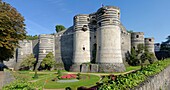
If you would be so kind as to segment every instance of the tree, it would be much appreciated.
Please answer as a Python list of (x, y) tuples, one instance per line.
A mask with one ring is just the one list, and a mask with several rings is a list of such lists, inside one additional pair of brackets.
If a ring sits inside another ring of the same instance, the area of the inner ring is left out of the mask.
[(55, 28), (56, 28), (56, 32), (59, 32), (66, 29), (63, 25), (56, 25)]
[(133, 33), (133, 30), (127, 30), (128, 33)]
[(128, 64), (134, 66), (139, 65), (139, 60), (137, 58), (137, 53), (135, 49), (133, 48), (131, 48), (131, 52), (129, 60), (127, 60)]
[(23, 60), (23, 62), (22, 62), (20, 67), (21, 69), (25, 69), (29, 70), (30, 68), (34, 67), (35, 62), (36, 64), (36, 59), (35, 59), (33, 54), (29, 54), (31, 55), (27, 55)]
[(164, 51), (170, 51), (170, 35), (166, 38), (167, 40), (166, 41), (161, 43), (161, 50)]
[(41, 63), (41, 67), (44, 69), (48, 69), (49, 70), (55, 65), (55, 61), (54, 56), (52, 52), (51, 52), (49, 53), (48, 53)]
[(28, 40), (34, 40), (38, 39), (38, 35), (33, 35), (35, 36), (29, 35), (27, 35), (26, 38)]
[(170, 44), (170, 34), (166, 39), (168, 40), (163, 43)]
[(149, 62), (149, 63), (153, 63), (156, 59), (155, 55), (153, 53), (149, 52), (147, 47), (142, 44), (138, 44), (140, 45), (137, 45), (137, 49), (136, 50), (133, 48), (132, 47), (131, 52), (129, 60), (127, 60), (129, 65), (135, 66), (140, 65), (141, 65), (141, 68), (143, 68), (143, 66), (146, 60), (150, 61)]
[(24, 21), (24, 19), (18, 11), (13, 7), (9, 4), (5, 2), (1, 1), (0, 2), (0, 61), (2, 64), (4, 60), (9, 60), (9, 58), (12, 58), (14, 54), (14, 49), (18, 46), (18, 42), (19, 40), (23, 40), (26, 36), (25, 26)]

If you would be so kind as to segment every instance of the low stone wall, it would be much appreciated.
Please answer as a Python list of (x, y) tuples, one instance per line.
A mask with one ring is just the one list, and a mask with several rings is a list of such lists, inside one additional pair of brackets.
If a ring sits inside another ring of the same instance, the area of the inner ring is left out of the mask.
[(0, 90), (2, 89), (2, 87), (8, 84), (14, 80), (14, 78), (11, 74), (10, 72), (5, 72), (1, 71), (0, 74)]
[(148, 78), (145, 82), (142, 83), (137, 87), (131, 90), (170, 90), (170, 66), (168, 66), (168, 67), (158, 74), (153, 76), (149, 77)]

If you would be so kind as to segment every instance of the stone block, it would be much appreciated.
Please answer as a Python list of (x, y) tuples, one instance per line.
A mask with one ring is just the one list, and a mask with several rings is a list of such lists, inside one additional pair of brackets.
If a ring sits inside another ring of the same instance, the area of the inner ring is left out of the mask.
[(91, 64), (90, 67), (90, 72), (98, 72), (98, 64)]
[(106, 63), (107, 64), (101, 63), (103, 64), (99, 64), (99, 72), (109, 72), (107, 73), (112, 72), (124, 72), (125, 71), (125, 67), (123, 63), (112, 63), (114, 64)]
[(70, 68), (70, 70), (68, 71), (75, 72), (80, 72), (80, 64), (73, 64)]
[(88, 64), (82, 64), (81, 67), (81, 72), (90, 72), (90, 65)]

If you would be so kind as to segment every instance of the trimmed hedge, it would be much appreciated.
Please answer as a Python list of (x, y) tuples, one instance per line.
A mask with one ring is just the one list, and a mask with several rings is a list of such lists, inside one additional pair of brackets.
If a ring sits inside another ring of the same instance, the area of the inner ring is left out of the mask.
[(152, 76), (157, 74), (163, 70), (168, 66), (170, 65), (170, 59), (166, 60), (160, 61), (158, 61), (152, 64), (146, 65), (148, 66), (142, 67), (144, 68), (135, 72), (123, 75), (116, 76), (118, 77), (114, 80), (116, 81), (110, 81), (112, 80), (104, 82), (103, 83), (99, 88), (99, 90), (125, 90), (133, 88), (136, 86), (137, 86), (141, 83), (147, 79), (147, 77)]

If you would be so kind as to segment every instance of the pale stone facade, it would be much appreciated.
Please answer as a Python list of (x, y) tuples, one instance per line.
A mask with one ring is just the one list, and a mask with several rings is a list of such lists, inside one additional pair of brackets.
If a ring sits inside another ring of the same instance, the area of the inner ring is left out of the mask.
[[(39, 36), (39, 40), (36, 40), (32, 41), (32, 45), (28, 47), (20, 47), (24, 49), (28, 48), (32, 49), (31, 53), (33, 53), (37, 59), (38, 65), (36, 66), (40, 66), (39, 65), (43, 59), (49, 52), (53, 52), (54, 55), (56, 60), (57, 64), (62, 64), (65, 66), (63, 67), (59, 67), (61, 70), (61, 68), (72, 71), (85, 72), (121, 72), (125, 70), (125, 66), (124, 64), (130, 52), (131, 48), (132, 47), (136, 48), (138, 43), (139, 44), (143, 44), (146, 42), (149, 47), (149, 51), (150, 49), (152, 53), (154, 49), (154, 43), (153, 45), (154, 41), (153, 39), (151, 43), (147, 41), (144, 42), (144, 33), (142, 32), (136, 32), (132, 33), (132, 34), (127, 32), (125, 27), (121, 24), (120, 17), (120, 10), (118, 7), (110, 6), (102, 6), (97, 12), (90, 14), (81, 14), (77, 15), (73, 18), (74, 20), (74, 25), (69, 28), (68, 29), (55, 34), (56, 35), (50, 35), (44, 34)], [(17, 58), (19, 53), (16, 50), (16, 61), (20, 59), (21, 58)], [(20, 45), (22, 45), (23, 41)]]

